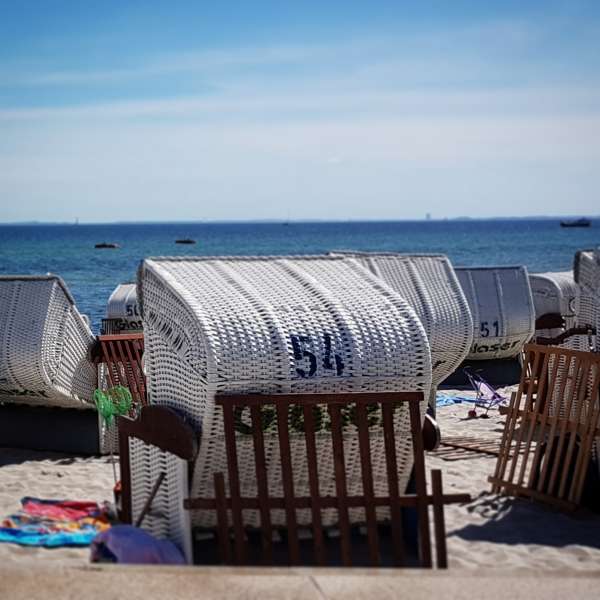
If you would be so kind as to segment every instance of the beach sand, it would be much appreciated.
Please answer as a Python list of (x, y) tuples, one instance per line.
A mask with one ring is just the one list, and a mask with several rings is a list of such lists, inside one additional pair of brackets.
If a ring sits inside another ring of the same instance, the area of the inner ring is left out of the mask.
[[(453, 505), (446, 508), (446, 523), (450, 569), (522, 570), (529, 569), (580, 571), (596, 571), (600, 562), (600, 516), (585, 512), (569, 515), (530, 501), (491, 495), (487, 477), (493, 473), (496, 458), (486, 455), (449, 461), (435, 454), (427, 454), (427, 467), (442, 469), (445, 492), (469, 492), (474, 500), (466, 505)], [(50, 453), (8, 449), (0, 449), (0, 518), (18, 510), (22, 496), (102, 501), (112, 499), (113, 478), (110, 457), (86, 458)], [(438, 421), (444, 437), (463, 436), (475, 437), (483, 440), (500, 439), (504, 419), (494, 410), (489, 419), (467, 419), (468, 403), (438, 408)], [(41, 549), (0, 543), (0, 565), (55, 565), (80, 567), (88, 563), (89, 549), (83, 548)]]

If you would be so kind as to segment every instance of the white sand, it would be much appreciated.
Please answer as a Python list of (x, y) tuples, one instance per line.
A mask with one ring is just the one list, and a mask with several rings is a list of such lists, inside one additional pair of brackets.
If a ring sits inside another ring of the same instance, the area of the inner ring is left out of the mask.
[[(474, 500), (467, 505), (452, 505), (445, 510), (450, 568), (537, 569), (597, 570), (600, 563), (600, 516), (583, 513), (572, 515), (561, 513), (532, 502), (505, 497), (492, 496), (487, 478), (493, 471), (496, 458), (487, 456), (449, 461), (434, 455), (427, 455), (427, 468), (442, 468), (446, 492), (469, 492)], [(109, 458), (82, 458), (65, 455), (19, 450), (0, 449), (0, 518), (7, 516), (19, 508), (20, 498), (27, 495), (45, 498), (63, 498), (75, 500), (112, 500), (113, 476)], [(470, 436), (485, 439), (500, 438), (504, 420), (494, 411), (489, 419), (467, 420), (468, 403), (438, 408), (438, 420), (444, 436)], [(54, 549), (30, 548), (0, 543), (0, 564), (38, 564), (76, 566), (87, 564), (89, 549)]]

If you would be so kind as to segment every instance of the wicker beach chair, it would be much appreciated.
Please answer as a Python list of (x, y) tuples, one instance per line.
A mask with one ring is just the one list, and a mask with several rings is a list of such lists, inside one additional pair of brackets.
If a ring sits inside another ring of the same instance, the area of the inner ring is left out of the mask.
[(577, 317), (579, 310), (579, 301), (580, 297), (579, 288), (571, 272), (549, 272), (532, 274), (529, 276), (536, 317), (536, 337), (553, 338), (577, 327), (578, 322)]
[(530, 284), (526, 267), (455, 267), (456, 274), (466, 296), (472, 314), (474, 329), (474, 340), (467, 359), (472, 360), (503, 359), (517, 356), (535, 333), (535, 312)]
[(454, 372), (467, 356), (473, 340), (473, 321), (467, 300), (450, 262), (447, 257), (443, 255), (344, 252), (339, 254), (353, 258), (380, 278), (406, 300), (415, 311), (423, 324), (430, 344), (432, 360), (432, 390), (429, 405), (435, 410), (435, 397), (438, 385)]
[(72, 297), (61, 278), (53, 275), (41, 276), (0, 276), (0, 402), (11, 402), (33, 405), (94, 409), (92, 398), (97, 380), (96, 369), (90, 358), (89, 353), (94, 341), (88, 322), (79, 312)]
[[(566, 346), (578, 350), (587, 351), (591, 350), (600, 351), (599, 341), (600, 329), (600, 248), (577, 252), (574, 259), (574, 278), (579, 287), (579, 311), (577, 317), (577, 325), (583, 329), (591, 329), (592, 334), (579, 336), (569, 339)], [(595, 439), (594, 446), (594, 459), (600, 473), (600, 436)]]
[(576, 349), (589, 349), (590, 343), (593, 348), (598, 349), (598, 332), (600, 332), (600, 248), (577, 252), (574, 261), (574, 278), (579, 287), (579, 309), (577, 317), (577, 324), (581, 327), (591, 326), (596, 332), (589, 340), (580, 338)]
[[(431, 356), (425, 331), (414, 310), (397, 293), (354, 260), (342, 257), (160, 258), (145, 260), (140, 268), (138, 285), (144, 322), (145, 363), (149, 404), (171, 407), (183, 415), (202, 436), (190, 486), (193, 498), (214, 497), (213, 474), (227, 471), (222, 413), (216, 409), (216, 395), (381, 392), (420, 392), (427, 397), (431, 386)], [(131, 452), (132, 517), (137, 518), (160, 472), (166, 472), (165, 484), (156, 495), (156, 507), (144, 520), (144, 526), (159, 536), (168, 536), (189, 549), (189, 540), (180, 518), (186, 472), (176, 457), (166, 457), (157, 449), (132, 439)], [(250, 415), (242, 410), (235, 413), (240, 491), (245, 497), (257, 494)], [(399, 405), (394, 412), (399, 489), (405, 491), (412, 469), (412, 447), (408, 408)], [(310, 495), (306, 462), (300, 458), (306, 456), (302, 416), (291, 410), (289, 417), (291, 455), (298, 495)], [(328, 431), (327, 411), (316, 410), (318, 471), (322, 495), (335, 494), (334, 462), (330, 447), (317, 431)], [(265, 463), (271, 493), (281, 495), (282, 482), (276, 433), (268, 411), (263, 414)], [(375, 494), (388, 488), (383, 440), (376, 413), (369, 420)], [(359, 493), (361, 488), (359, 440), (349, 427), (344, 436), (348, 495)], [(210, 511), (193, 511), (192, 522), (196, 527), (215, 527), (216, 519)], [(323, 511), (323, 526), (335, 525), (337, 512), (333, 509)], [(261, 518), (257, 510), (245, 511), (247, 525), (258, 526)], [(349, 509), (350, 523), (365, 519), (362, 509)], [(310, 522), (310, 509), (298, 510), (298, 525)], [(286, 512), (273, 510), (273, 526), (284, 524)], [(383, 508), (377, 508), (378, 518), (389, 516)], [(422, 420), (427, 406), (425, 402), (419, 407)], [(349, 413), (345, 422), (354, 419)]]
[(102, 321), (102, 334), (106, 335), (132, 333), (138, 333), (142, 331), (142, 323), (137, 301), (137, 291), (135, 283), (127, 283), (118, 285), (109, 297), (106, 310), (106, 316)]

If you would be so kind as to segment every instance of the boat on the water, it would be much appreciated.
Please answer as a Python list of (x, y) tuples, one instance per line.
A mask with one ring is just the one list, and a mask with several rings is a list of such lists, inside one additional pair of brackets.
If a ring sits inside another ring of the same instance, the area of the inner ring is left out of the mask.
[(188, 245), (192, 244), (196, 244), (196, 240), (189, 238), (181, 238), (183, 239), (178, 239), (174, 242), (177, 244), (188, 244)]
[(566, 221), (561, 221), (560, 224), (561, 227), (569, 228), (582, 227), (591, 227), (591, 220), (584, 218), (579, 219)]
[(99, 243), (95, 244), (95, 248), (98, 249), (116, 249), (120, 247), (118, 244), (114, 243), (101, 242), (103, 243)]

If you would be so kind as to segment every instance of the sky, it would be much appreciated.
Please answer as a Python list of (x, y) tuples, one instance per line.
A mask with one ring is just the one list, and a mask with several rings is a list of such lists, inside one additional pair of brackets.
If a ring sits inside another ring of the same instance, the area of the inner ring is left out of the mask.
[(0, 0), (0, 221), (109, 221), (303, 219), (403, 219), (504, 216), (600, 214), (600, 1), (473, 1), (287, 1), (205, 2)]

